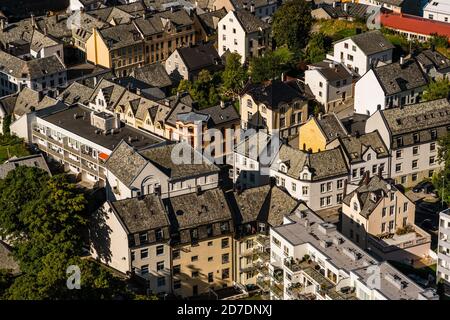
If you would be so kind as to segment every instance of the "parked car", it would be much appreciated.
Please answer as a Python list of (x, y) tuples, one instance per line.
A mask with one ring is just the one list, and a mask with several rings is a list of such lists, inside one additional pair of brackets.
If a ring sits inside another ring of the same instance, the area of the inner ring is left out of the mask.
[(415, 193), (417, 193), (422, 192), (427, 194), (431, 193), (434, 189), (434, 188), (433, 184), (429, 181), (422, 181), (414, 187), (412, 191)]

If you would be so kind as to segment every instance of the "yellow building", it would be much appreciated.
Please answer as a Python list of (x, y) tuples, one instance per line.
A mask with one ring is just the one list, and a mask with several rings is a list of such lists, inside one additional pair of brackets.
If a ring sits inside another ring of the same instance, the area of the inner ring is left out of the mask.
[(232, 215), (222, 190), (217, 188), (202, 192), (189, 194), (170, 198), (169, 213), (169, 218), (173, 223), (174, 228), (172, 236), (172, 257), (173, 293), (184, 297), (208, 294), (210, 289), (219, 289), (231, 286), (233, 277), (232, 272), (232, 244), (233, 224)]
[(92, 34), (86, 42), (86, 52), (87, 60), (97, 65), (114, 69), (116, 74), (120, 76), (126, 76), (130, 74), (134, 68), (148, 64), (163, 61), (178, 47), (187, 46), (196, 42), (196, 31), (194, 27), (194, 21), (185, 10), (168, 10), (151, 15), (145, 15), (129, 23), (114, 25), (107, 28), (99, 29), (94, 28)]
[(343, 137), (347, 136), (347, 131), (335, 114), (331, 113), (332, 114), (320, 115), (317, 118), (313, 116), (304, 124), (299, 128), (299, 149), (302, 150), (314, 152), (319, 152), (325, 150), (327, 145), (336, 139), (340, 136)]

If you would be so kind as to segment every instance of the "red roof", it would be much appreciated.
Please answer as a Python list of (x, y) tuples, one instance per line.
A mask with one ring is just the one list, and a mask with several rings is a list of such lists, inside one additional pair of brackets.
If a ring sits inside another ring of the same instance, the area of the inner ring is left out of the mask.
[(99, 158), (105, 161), (110, 157), (106, 154), (101, 152), (100, 152), (98, 156), (99, 156)]
[(380, 22), (384, 27), (411, 32), (423, 35), (429, 35), (436, 34), (449, 37), (450, 39), (450, 24), (448, 23), (432, 20), (410, 15), (402, 14), (389, 13), (381, 14)]

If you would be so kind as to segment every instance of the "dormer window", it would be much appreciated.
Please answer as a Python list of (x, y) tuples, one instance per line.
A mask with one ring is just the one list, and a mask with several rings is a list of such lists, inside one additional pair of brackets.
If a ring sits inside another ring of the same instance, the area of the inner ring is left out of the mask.
[(370, 152), (367, 156), (367, 160), (370, 161), (371, 160), (371, 156)]
[(281, 165), (280, 163), (280, 171), (284, 173), (287, 173), (287, 166), (286, 165), (282, 163)]
[(304, 180), (308, 180), (308, 174), (307, 173), (303, 173), (302, 175), (302, 179)]

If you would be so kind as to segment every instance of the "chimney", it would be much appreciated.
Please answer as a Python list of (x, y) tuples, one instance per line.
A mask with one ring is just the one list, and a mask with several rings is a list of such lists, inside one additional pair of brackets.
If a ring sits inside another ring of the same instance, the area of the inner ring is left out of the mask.
[(222, 101), (221, 99), (220, 104), (221, 109), (224, 109), (226, 105), (225, 104), (223, 100)]
[(364, 185), (368, 185), (370, 181), (370, 173), (369, 171), (365, 171), (363, 178), (363, 181)]
[(333, 5), (332, 3), (334, 9), (335, 7), (336, 9), (336, 1), (333, 1)]
[(34, 14), (32, 12), (31, 14), (31, 24), (32, 28), (35, 28), (36, 27), (35, 18)]
[(345, 4), (344, 2), (343, 7), (344, 12), (347, 12), (348, 8), (348, 4), (346, 2)]
[(0, 18), (0, 30), (3, 31), (5, 30), (7, 26), (7, 22), (6, 19), (2, 18)]
[(253, 13), (255, 12), (255, 4), (252, 2), (250, 6), (250, 12)]
[(329, 68), (332, 69), (334, 68), (334, 63), (332, 62), (329, 63)]
[(247, 10), (247, 2), (243, 2), (243, 9), (246, 10)]
[(281, 74), (281, 81), (284, 82), (286, 81), (286, 76), (284, 72), (282, 73)]
[(404, 64), (404, 59), (405, 59), (403, 55), (401, 56), (400, 57), (400, 66), (403, 66)]
[(47, 35), (48, 34), (47, 30), (47, 26), (45, 24), (43, 29), (44, 35)]
[(319, 112), (317, 118), (319, 119), (317, 120), (322, 120), (322, 112)]

